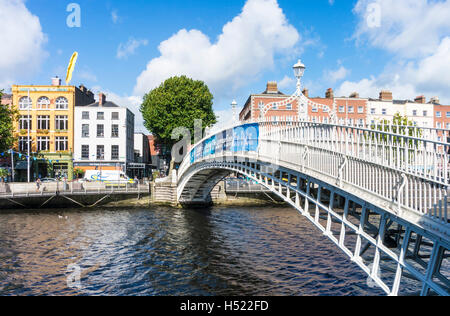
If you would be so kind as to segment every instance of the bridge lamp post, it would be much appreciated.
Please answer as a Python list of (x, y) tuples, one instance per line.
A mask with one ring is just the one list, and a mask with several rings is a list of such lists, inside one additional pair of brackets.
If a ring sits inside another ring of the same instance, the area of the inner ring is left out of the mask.
[(301, 79), (303, 76), (306, 69), (305, 65), (299, 60), (293, 67), (295, 76), (297, 79), (297, 88), (300, 92), (301, 86)]
[(306, 69), (305, 65), (299, 60), (298, 61), (293, 67), (294, 71), (294, 74), (297, 79), (297, 90), (295, 94), (296, 96), (297, 94), (298, 106), (298, 116), (300, 120), (307, 121), (308, 119), (308, 104), (304, 104), (307, 102), (303, 102), (304, 97), (301, 90), (301, 79), (303, 76)]

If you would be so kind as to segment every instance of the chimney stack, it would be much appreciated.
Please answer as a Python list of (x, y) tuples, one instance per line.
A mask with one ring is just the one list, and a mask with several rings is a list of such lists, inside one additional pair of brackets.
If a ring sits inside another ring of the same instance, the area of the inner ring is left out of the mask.
[(334, 93), (332, 88), (328, 88), (330, 89), (327, 89), (325, 97), (328, 99), (333, 99), (334, 97)]
[(360, 98), (359, 93), (355, 92), (351, 93), (353, 94), (350, 94), (349, 98), (358, 98), (359, 99)]
[(61, 80), (58, 76), (54, 76), (56, 77), (52, 78), (52, 86), (61, 86)]
[(309, 90), (305, 88), (302, 92), (304, 96), (309, 97)]
[(380, 93), (380, 100), (383, 101), (393, 101), (393, 95), (391, 91), (386, 90), (382, 90)]
[(440, 100), (439, 97), (435, 96), (436, 97), (432, 97), (430, 101), (430, 103), (439, 105), (440, 104)]
[(426, 99), (424, 95), (423, 95), (416, 97), (414, 101), (417, 103), (425, 104), (426, 103)]
[(272, 82), (268, 82), (267, 85), (266, 93), (271, 94), (278, 94), (278, 90), (277, 83), (276, 81), (270, 81)]
[(106, 102), (106, 95), (100, 92), (99, 95), (99, 106), (103, 106)]

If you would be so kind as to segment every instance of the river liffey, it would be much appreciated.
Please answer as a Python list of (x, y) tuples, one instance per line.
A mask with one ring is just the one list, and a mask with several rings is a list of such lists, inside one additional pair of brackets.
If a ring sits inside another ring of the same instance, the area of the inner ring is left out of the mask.
[[(155, 207), (151, 209), (112, 209), (44, 211), (35, 212), (3, 211), (0, 215), (0, 295), (189, 295), (246, 296), (287, 295), (291, 296), (344, 295), (383, 295), (382, 290), (367, 286), (367, 276), (312, 224), (293, 209), (268, 207), (260, 208), (213, 208), (201, 211)], [(79, 284), (74, 275), (80, 272)]]

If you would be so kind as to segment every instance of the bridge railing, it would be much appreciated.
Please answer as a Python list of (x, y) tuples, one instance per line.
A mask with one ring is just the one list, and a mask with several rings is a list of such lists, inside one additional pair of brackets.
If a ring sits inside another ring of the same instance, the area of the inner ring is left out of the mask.
[[(383, 128), (379, 130), (373, 126), (354, 126), (294, 121), (282, 122), (266, 121), (257, 123), (258, 132), (256, 138), (254, 133), (238, 140), (233, 136), (221, 137), (222, 132), (215, 135), (214, 142), (206, 142), (211, 148), (204, 148), (205, 141), (199, 143), (191, 150), (201, 153), (200, 157), (186, 157), (179, 169), (179, 177), (194, 163), (207, 159), (221, 161), (237, 156), (245, 156), (269, 162), (274, 166), (283, 165), (307, 172), (315, 172), (331, 178), (340, 186), (350, 184), (372, 195), (377, 196), (389, 202), (391, 208), (401, 215), (404, 210), (412, 210), (420, 215), (424, 215), (448, 226), (448, 205), (449, 161), (450, 143), (437, 140), (438, 130), (412, 127)], [(257, 150), (247, 151), (249, 143), (258, 144)], [(236, 145), (236, 142), (244, 142), (244, 145)]]
[(150, 183), (139, 183), (101, 182), (67, 182), (59, 181), (55, 182), (43, 183), (38, 187), (36, 183), (0, 183), (0, 198), (11, 198), (32, 197), (61, 195), (78, 195), (101, 194), (139, 193), (148, 193), (150, 190)]

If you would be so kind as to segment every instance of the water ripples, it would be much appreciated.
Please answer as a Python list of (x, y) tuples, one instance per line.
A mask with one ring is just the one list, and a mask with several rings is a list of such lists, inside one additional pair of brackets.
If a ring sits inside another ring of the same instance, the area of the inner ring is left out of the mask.
[[(221, 296), (250, 295), (375, 295), (384, 294), (378, 289), (373, 289), (366, 286), (367, 277), (330, 241), (292, 208), (214, 208), (202, 211), (184, 210), (156, 207), (151, 209), (99, 209), (91, 211), (69, 210), (39, 212), (10, 212), (0, 214), (0, 295), (216, 295)], [(70, 289), (67, 285), (67, 266), (76, 263), (81, 269), (81, 289)]]

